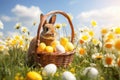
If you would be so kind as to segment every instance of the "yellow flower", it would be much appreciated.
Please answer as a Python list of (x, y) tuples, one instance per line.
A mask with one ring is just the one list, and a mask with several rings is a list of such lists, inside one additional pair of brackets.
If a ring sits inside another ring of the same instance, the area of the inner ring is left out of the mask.
[(80, 39), (84, 41), (85, 42), (86, 42), (90, 41), (91, 37), (90, 36), (85, 34), (86, 35), (82, 35)]
[(36, 72), (35, 71), (31, 71), (27, 73), (26, 80), (42, 80), (42, 76)]
[(66, 25), (66, 23), (62, 23), (62, 27), (65, 27)]
[(89, 31), (88, 32), (91, 37), (95, 36), (94, 35), (94, 31), (91, 30)]
[(85, 48), (80, 48), (79, 50), (79, 54), (82, 55), (84, 55), (86, 52)]
[(92, 26), (94, 27), (98, 26), (97, 25), (96, 21), (92, 20), (91, 23)]
[(83, 44), (84, 42), (81, 38), (79, 41), (80, 44)]
[(115, 50), (116, 48), (119, 52), (120, 50), (120, 38), (118, 39), (116, 39), (114, 44)]
[(22, 27), (21, 30), (24, 34), (25, 33), (29, 31), (28, 30), (26, 27)]
[(107, 35), (106, 33), (106, 37), (109, 39), (114, 39), (115, 37), (114, 33), (108, 33)]
[(93, 60), (94, 59), (98, 59), (98, 60), (103, 58), (102, 54), (100, 53), (96, 53), (92, 55)]
[(16, 23), (15, 28), (15, 29), (19, 29), (21, 27), (21, 23)]
[(106, 42), (104, 45), (105, 48), (111, 49), (113, 46), (113, 42)]
[(4, 51), (5, 47), (5, 45), (1, 45), (0, 43), (0, 51)]
[(21, 36), (17, 35), (16, 36), (15, 34), (14, 39), (18, 41), (21, 39)]
[(17, 44), (17, 40), (15, 39), (11, 39), (10, 46), (12, 46), (12, 47), (16, 45)]
[(102, 36), (103, 35), (107, 34), (108, 30), (107, 28), (102, 28), (101, 31)]
[(62, 26), (62, 24), (58, 23), (56, 23), (55, 26), (56, 29), (60, 29)]
[(24, 41), (21, 39), (20, 39), (18, 45), (19, 43), (20, 48), (21, 47), (24, 45)]
[(116, 27), (115, 29), (115, 33), (118, 34), (120, 34), (120, 27)]
[(0, 29), (3, 29), (3, 24), (1, 20), (0, 21)]
[(97, 39), (92, 39), (92, 43), (95, 45), (97, 45), (101, 42)]
[(75, 73), (75, 68), (71, 68), (70, 71), (70, 72)]

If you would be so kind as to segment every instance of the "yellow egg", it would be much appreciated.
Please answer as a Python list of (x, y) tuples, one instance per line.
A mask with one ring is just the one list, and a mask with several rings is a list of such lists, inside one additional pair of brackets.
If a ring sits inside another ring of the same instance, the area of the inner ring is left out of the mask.
[(74, 49), (74, 45), (70, 42), (67, 42), (65, 46), (65, 50), (68, 51), (72, 51)]
[(35, 71), (31, 71), (27, 73), (26, 80), (42, 80), (42, 76), (36, 72)]
[(52, 53), (54, 50), (52, 46), (46, 46), (45, 51), (49, 53)]
[(62, 37), (60, 40), (60, 44), (64, 46), (65, 46), (68, 41), (69, 41), (68, 38), (66, 38)]
[(46, 44), (42, 42), (42, 44), (41, 42), (37, 49), (37, 52), (40, 52), (45, 50), (46, 46)]
[(56, 40), (52, 42), (51, 45), (54, 49), (56, 46), (56, 45), (60, 44), (59, 41)]

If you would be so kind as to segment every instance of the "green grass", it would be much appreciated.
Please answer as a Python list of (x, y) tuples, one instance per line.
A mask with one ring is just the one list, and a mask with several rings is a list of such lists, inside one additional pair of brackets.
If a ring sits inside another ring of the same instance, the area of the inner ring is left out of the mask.
[[(91, 63), (95, 63), (96, 65), (95, 67), (98, 69), (99, 73), (99, 74), (96, 80), (120, 80), (120, 76), (119, 78), (120, 73), (120, 69), (112, 67), (113, 68), (105, 68), (102, 64), (101, 60), (93, 61), (88, 55), (84, 57), (81, 57), (81, 58), (75, 55), (74, 58), (74, 59), (71, 65), (70, 65), (66, 68), (58, 68), (58, 69), (55, 75), (48, 78), (44, 78), (44, 80), (62, 80), (61, 77), (62, 73), (65, 71), (71, 71), (76, 76), (77, 80), (91, 80), (85, 76), (82, 75), (83, 70), (87, 67), (89, 67)], [(26, 53), (28, 52), (24, 51), (20, 50), (22, 49), (18, 49), (14, 48), (14, 49), (9, 50), (9, 55), (3, 55), (1, 52), (0, 57), (0, 80), (16, 80), (18, 79), (15, 79), (16, 75), (20, 74), (18, 75), (23, 78), (19, 79), (18, 80), (24, 80), (26, 76), (27, 72), (32, 71), (30, 70), (38, 71), (36, 72), (41, 73), (41, 69), (44, 69), (42, 68), (37, 68), (37, 67), (35, 68), (31, 66), (31, 67), (26, 64)], [(105, 79), (102, 79), (103, 78)]]

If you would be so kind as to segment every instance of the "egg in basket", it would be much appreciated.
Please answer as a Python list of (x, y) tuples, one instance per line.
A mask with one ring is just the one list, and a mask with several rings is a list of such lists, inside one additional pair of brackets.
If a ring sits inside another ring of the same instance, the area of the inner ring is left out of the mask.
[[(37, 36), (32, 39), (30, 43), (30, 45), (28, 51), (27, 58), (29, 63), (31, 64), (38, 63), (42, 66), (46, 66), (48, 64), (52, 63), (58, 66), (59, 67), (67, 67), (73, 60), (74, 54), (75, 52), (73, 43), (74, 37), (74, 28), (71, 20), (69, 16), (65, 12), (58, 10), (56, 11), (52, 11), (48, 13), (45, 15), (41, 14), (40, 17), (40, 22), (37, 32)], [(54, 24), (56, 20), (56, 14), (60, 14), (64, 16), (68, 21), (70, 25), (71, 31), (71, 39), (69, 42), (68, 38), (62, 37), (58, 41), (56, 38), (57, 34), (56, 36), (56, 31), (54, 25)], [(47, 22), (47, 18), (51, 15), (51, 17), (49, 21), (50, 22)], [(39, 31), (43, 30), (42, 31), (42, 32)]]

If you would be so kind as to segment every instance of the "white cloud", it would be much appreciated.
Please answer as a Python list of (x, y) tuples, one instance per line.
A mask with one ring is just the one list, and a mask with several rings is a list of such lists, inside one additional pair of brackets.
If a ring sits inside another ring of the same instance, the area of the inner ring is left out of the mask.
[(16, 19), (17, 18), (19, 22), (21, 22), (27, 26), (28, 26), (32, 25), (34, 21), (39, 21), (39, 17), (42, 12), (39, 7), (34, 6), (28, 7), (21, 5), (17, 4), (12, 10), (12, 12), (16, 15)]
[(11, 21), (11, 17), (7, 16), (1, 16), (1, 18), (2, 20), (7, 22)]
[(80, 21), (82, 24), (89, 23), (91, 23), (89, 22), (93, 19), (97, 21), (99, 25), (120, 25), (120, 21), (119, 23), (120, 19), (120, 6), (111, 6), (113, 7), (109, 7), (101, 9), (88, 11), (80, 13), (77, 17)]

